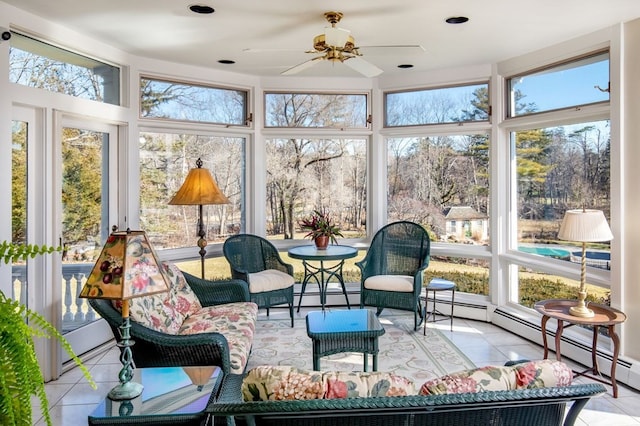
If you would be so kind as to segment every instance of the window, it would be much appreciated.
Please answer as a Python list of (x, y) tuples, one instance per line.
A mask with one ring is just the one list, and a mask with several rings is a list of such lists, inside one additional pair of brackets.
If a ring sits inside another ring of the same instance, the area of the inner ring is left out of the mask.
[(241, 126), (247, 126), (248, 109), (247, 104), (248, 92), (241, 90), (230, 89), (142, 77), (140, 81), (140, 117), (145, 118), (159, 118), (164, 119)]
[(18, 33), (12, 32), (10, 52), (10, 68), (9, 77), (11, 82), (27, 86), (34, 87), (82, 98), (116, 105), (120, 105), (120, 69), (115, 66), (57, 47)]
[(229, 200), (229, 204), (203, 206), (203, 218), (206, 234), (206, 238), (209, 243), (220, 243), (229, 235), (240, 232), (243, 220), (244, 162), (245, 139), (241, 137), (208, 136), (192, 134), (182, 134), (143, 132), (140, 136), (140, 218), (141, 228), (145, 230), (152, 244), (158, 249), (163, 249), (194, 246), (197, 240), (199, 207), (168, 204), (184, 181), (190, 169), (196, 167), (196, 159), (201, 158), (203, 162), (203, 167), (209, 170), (218, 186)]
[(508, 116), (513, 117), (535, 113), (579, 106), (609, 101), (609, 52), (602, 52), (585, 57), (509, 78), (507, 82), (510, 97), (508, 105)]
[(274, 138), (266, 141), (267, 161), (267, 236), (287, 239), (304, 238), (297, 222), (315, 209), (329, 212), (342, 231), (345, 238), (363, 238), (366, 233), (366, 146), (367, 138)]
[(339, 128), (343, 129), (356, 128), (367, 128), (367, 94), (335, 94), (313, 93), (265, 93), (265, 127), (280, 127), (285, 128), (296, 127), (319, 128)]
[[(610, 210), (610, 149), (609, 120), (570, 125), (517, 131), (512, 133), (512, 143), (515, 148), (518, 207), (518, 249), (523, 252), (569, 261), (580, 262), (581, 244), (558, 240), (557, 235), (565, 210), (585, 207), (602, 210), (608, 218)], [(610, 265), (610, 243), (588, 243), (588, 265), (608, 269)]]
[(484, 259), (459, 257), (441, 256), (432, 254), (430, 259), (429, 266), (425, 271), (424, 280), (425, 286), (432, 278), (443, 278), (452, 281), (456, 284), (456, 291), (471, 294), (485, 296), (489, 296), (489, 286), (490, 262)]
[(483, 121), (489, 121), (489, 91), (487, 83), (440, 88), (385, 93), (385, 127), (393, 127)]
[(387, 207), (388, 221), (408, 220), (422, 224), (430, 232), (432, 240), (483, 245), (489, 243), (489, 218), (488, 214), (489, 196), (489, 139), (487, 135), (460, 135), (393, 138), (388, 138), (388, 170)]

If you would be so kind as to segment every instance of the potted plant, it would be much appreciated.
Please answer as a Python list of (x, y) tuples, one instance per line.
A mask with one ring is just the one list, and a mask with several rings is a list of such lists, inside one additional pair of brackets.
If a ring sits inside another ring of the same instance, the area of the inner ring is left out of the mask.
[(303, 218), (299, 224), (303, 231), (308, 231), (308, 233), (304, 236), (313, 240), (319, 250), (326, 249), (330, 240), (333, 244), (337, 244), (336, 237), (343, 237), (340, 228), (332, 222), (330, 215), (325, 211), (314, 210), (310, 217)]
[[(52, 425), (43, 376), (38, 362), (34, 345), (34, 337), (56, 338), (81, 370), (92, 388), (97, 388), (88, 370), (74, 353), (72, 347), (62, 334), (41, 315), (16, 301), (7, 297), (0, 290), (0, 358), (2, 365), (0, 372), (0, 425), (33, 425), (31, 397), (36, 396), (39, 400), (42, 414), (47, 424)], [(42, 254), (52, 253), (62, 249), (46, 246), (16, 244), (5, 241), (0, 244), (0, 258), (6, 263), (19, 261)]]

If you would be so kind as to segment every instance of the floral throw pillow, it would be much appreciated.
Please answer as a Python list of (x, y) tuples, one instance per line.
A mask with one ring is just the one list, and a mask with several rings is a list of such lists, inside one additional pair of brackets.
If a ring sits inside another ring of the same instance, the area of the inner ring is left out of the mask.
[(293, 367), (279, 366), (258, 366), (248, 372), (243, 381), (241, 389), (244, 401), (289, 400), (297, 400), (322, 399), (324, 393), (322, 372), (311, 372)]
[(532, 361), (515, 365), (516, 389), (525, 389), (562, 386), (569, 386), (573, 378), (573, 372), (567, 365), (562, 362), (553, 360), (545, 359), (546, 360)]
[(403, 396), (416, 394), (414, 383), (407, 378), (389, 373), (379, 372), (327, 372), (309, 371), (287, 366), (258, 366), (249, 371), (243, 380), (242, 389), (243, 400), (248, 401), (281, 400), (333, 399), (363, 397)]
[(494, 366), (487, 366), (480, 368), (458, 372), (447, 375), (425, 382), (422, 386), (419, 392), (420, 395), (430, 395), (443, 394), (462, 393), (497, 390), (509, 390), (516, 389), (516, 382), (514, 372), (514, 367)]
[(183, 317), (187, 317), (200, 311), (202, 307), (197, 297), (187, 282), (179, 268), (174, 264), (170, 262), (161, 262), (166, 274), (169, 278), (171, 283), (169, 296), (175, 308)]
[(325, 387), (325, 399), (353, 398), (358, 397), (376, 397), (397, 396), (416, 395), (414, 384), (411, 380), (404, 377), (388, 373), (380, 372), (325, 372), (323, 375), (323, 380)]

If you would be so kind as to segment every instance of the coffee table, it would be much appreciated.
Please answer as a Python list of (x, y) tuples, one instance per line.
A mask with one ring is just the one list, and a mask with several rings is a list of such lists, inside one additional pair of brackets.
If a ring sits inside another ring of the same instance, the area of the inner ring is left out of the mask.
[(88, 425), (126, 425), (139, 424), (152, 425), (156, 424), (181, 426), (207, 424), (208, 414), (204, 411), (211, 398), (218, 392), (223, 375), (218, 367), (208, 366), (204, 367), (184, 367), (138, 368), (134, 369), (133, 381), (144, 385), (143, 393), (134, 399), (122, 401), (114, 401), (106, 397), (88, 417)]
[(312, 311), (307, 314), (306, 319), (307, 334), (312, 339), (313, 353), (313, 370), (320, 371), (320, 357), (345, 352), (359, 352), (364, 354), (364, 372), (368, 371), (368, 354), (373, 355), (373, 371), (377, 371), (378, 364), (377, 357), (379, 351), (378, 338), (386, 332), (373, 311), (365, 309), (341, 310)]

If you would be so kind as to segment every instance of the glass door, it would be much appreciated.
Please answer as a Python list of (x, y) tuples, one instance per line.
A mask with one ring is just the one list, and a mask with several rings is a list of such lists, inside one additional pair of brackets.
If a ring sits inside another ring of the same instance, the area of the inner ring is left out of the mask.
[[(117, 223), (117, 150), (118, 126), (76, 119), (63, 118), (61, 127), (56, 130), (59, 132), (61, 164), (59, 168), (61, 216), (58, 218), (63, 249), (61, 267), (62, 314), (61, 329), (78, 355), (83, 354), (95, 348), (113, 337), (105, 322), (100, 319), (90, 307), (87, 299), (82, 299), (78, 296), (103, 245), (111, 230), (110, 225)], [(63, 353), (62, 362), (69, 361), (68, 356)]]

